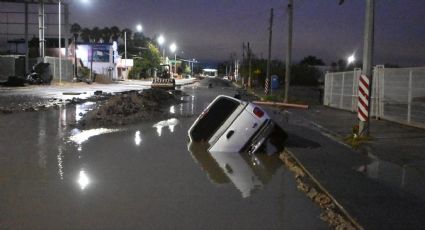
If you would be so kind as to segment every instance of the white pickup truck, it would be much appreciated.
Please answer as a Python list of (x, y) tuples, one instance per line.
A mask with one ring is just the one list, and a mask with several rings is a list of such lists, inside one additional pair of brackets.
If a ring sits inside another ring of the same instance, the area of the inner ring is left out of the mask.
[(192, 142), (208, 142), (210, 152), (244, 152), (255, 153), (261, 146), (270, 134), (275, 125), (266, 112), (257, 105), (228, 96), (220, 95), (213, 100), (204, 110), (189, 129), (188, 134)]

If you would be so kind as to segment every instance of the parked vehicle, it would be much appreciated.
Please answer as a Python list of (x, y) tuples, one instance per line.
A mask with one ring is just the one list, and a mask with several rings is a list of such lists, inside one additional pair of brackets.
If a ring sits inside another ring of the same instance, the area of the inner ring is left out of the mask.
[(208, 142), (210, 152), (242, 152), (246, 151), (250, 153), (255, 153), (262, 145), (273, 130), (275, 125), (266, 112), (258, 106), (248, 102), (224, 95), (220, 95), (213, 100), (201, 114), (190, 128), (188, 132), (191, 141), (196, 142)]

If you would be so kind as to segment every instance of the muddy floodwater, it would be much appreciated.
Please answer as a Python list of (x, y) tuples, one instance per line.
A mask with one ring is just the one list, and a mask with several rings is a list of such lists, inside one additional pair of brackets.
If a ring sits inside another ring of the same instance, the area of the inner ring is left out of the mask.
[(188, 142), (187, 130), (206, 105), (219, 93), (231, 95), (236, 92), (232, 89), (197, 87), (190, 86), (182, 89), (188, 95), (182, 98), (186, 103), (170, 106), (170, 118), (111, 128), (96, 127), (92, 129), (80, 130), (73, 125), (96, 104), (92, 102), (36, 112), (20, 112), (0, 115), (0, 229), (327, 229), (326, 225), (320, 220), (320, 209), (297, 190), (292, 173), (286, 170), (276, 156), (262, 153), (253, 158), (239, 153), (209, 154), (204, 147)]

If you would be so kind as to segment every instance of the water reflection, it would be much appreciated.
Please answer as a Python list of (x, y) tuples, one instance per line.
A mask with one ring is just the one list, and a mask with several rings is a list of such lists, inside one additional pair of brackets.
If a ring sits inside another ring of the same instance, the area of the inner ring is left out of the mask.
[(120, 131), (120, 129), (114, 129), (102, 128), (98, 128), (96, 129), (84, 130), (82, 131), (78, 129), (73, 129), (71, 132), (72, 134), (69, 139), (77, 144), (81, 145), (81, 144), (85, 142), (90, 138), (96, 136), (98, 136), (104, 134), (116, 132)]
[(57, 160), (58, 164), (58, 173), (59, 175), (61, 180), (63, 180), (63, 174), (64, 176), (63, 169), (63, 155), (62, 148), (59, 147), (58, 150)]
[(175, 114), (175, 106), (174, 105), (170, 107), (170, 112), (169, 110), (170, 114)]
[(414, 162), (401, 165), (381, 160), (369, 154), (369, 157), (373, 160), (368, 164), (357, 167), (357, 171), (364, 173), (365, 175), (369, 177), (406, 190), (411, 192), (417, 196), (425, 198), (425, 162)]
[(278, 158), (277, 154), (270, 155), (264, 154), (249, 155), (248, 153), (211, 152), (208, 151), (208, 145), (203, 143), (199, 143), (189, 142), (188, 149), (194, 159), (207, 174), (208, 178), (215, 184), (222, 184), (230, 182), (239, 190), (243, 198), (246, 198), (250, 196), (256, 191), (263, 188), (271, 179), (277, 170), (282, 165)]
[(78, 184), (81, 190), (84, 190), (90, 183), (91, 182), (86, 172), (82, 169), (81, 171), (80, 169), (79, 175), (77, 181)]
[(140, 131), (136, 131), (135, 135), (135, 139), (134, 140), (136, 145), (139, 146), (142, 140), (141, 138)]
[(167, 126), (172, 134), (176, 125), (179, 124), (179, 120), (175, 118), (172, 118), (167, 120), (161, 121), (153, 125), (154, 128), (156, 128), (158, 136), (160, 137), (162, 134), (162, 129)]
[(95, 102), (88, 102), (81, 104), (77, 104), (75, 107), (75, 121), (77, 121), (78, 122), (86, 113), (94, 108), (96, 104)]

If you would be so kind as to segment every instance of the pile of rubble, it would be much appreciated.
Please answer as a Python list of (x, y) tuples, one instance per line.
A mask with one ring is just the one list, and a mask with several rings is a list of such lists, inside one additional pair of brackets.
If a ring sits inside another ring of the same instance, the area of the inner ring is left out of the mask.
[(80, 120), (79, 125), (84, 127), (105, 126), (112, 126), (129, 124), (144, 120), (152, 120), (158, 118), (166, 118), (169, 114), (169, 106), (183, 102), (179, 99), (182, 95), (182, 91), (166, 91), (162, 89), (147, 89), (149, 90), (137, 91), (131, 91), (117, 94), (112, 96), (104, 103), (99, 106), (95, 109), (90, 111)]

